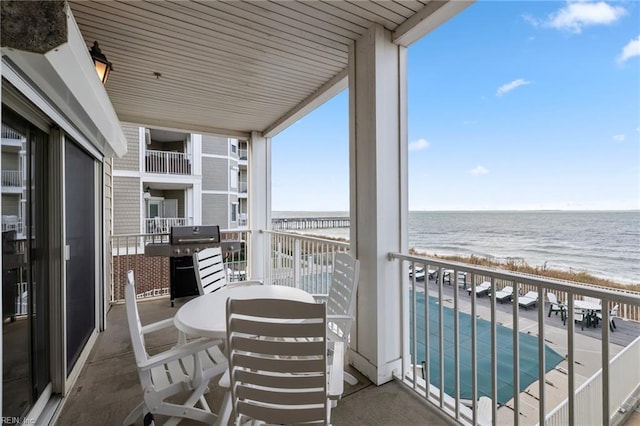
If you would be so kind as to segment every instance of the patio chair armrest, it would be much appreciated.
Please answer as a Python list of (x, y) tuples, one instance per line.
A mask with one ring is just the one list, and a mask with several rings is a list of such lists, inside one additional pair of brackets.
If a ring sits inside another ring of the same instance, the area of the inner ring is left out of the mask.
[(245, 280), (243, 281), (237, 281), (228, 283), (227, 286), (232, 286), (230, 287), (237, 286), (252, 285), (256, 284), (263, 285), (263, 280)]
[(230, 373), (228, 368), (227, 368), (220, 378), (218, 382), (218, 386), (223, 389), (228, 390), (230, 389)]
[(329, 397), (333, 399), (339, 399), (344, 391), (344, 346), (343, 342), (335, 342), (331, 341), (328, 349), (331, 354), (331, 361), (328, 380), (329, 380), (328, 387)]
[(200, 352), (220, 343), (221, 339), (201, 338), (187, 343), (183, 345), (174, 347), (169, 350), (153, 356), (142, 362), (138, 363), (138, 368), (143, 371), (186, 357), (196, 355)]
[(328, 299), (328, 294), (312, 294), (312, 296), (315, 300), (316, 302), (320, 302), (325, 303)]
[(342, 320), (345, 321), (349, 320), (353, 320), (353, 317), (348, 315), (328, 314), (327, 315), (327, 320), (328, 322), (333, 321), (338, 321)]
[(169, 318), (150, 324), (141, 327), (142, 334), (146, 334), (167, 328), (174, 327), (174, 318)]

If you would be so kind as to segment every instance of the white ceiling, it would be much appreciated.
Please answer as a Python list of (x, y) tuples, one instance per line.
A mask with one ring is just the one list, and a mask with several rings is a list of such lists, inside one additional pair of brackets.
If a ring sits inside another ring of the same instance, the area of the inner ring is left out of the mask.
[(329, 86), (345, 82), (349, 46), (375, 22), (394, 32), (394, 40), (399, 44), (408, 44), (403, 38), (417, 38), (411, 32), (415, 27), (426, 33), (471, 3), (421, 0), (288, 1), (95, 1), (71, 0), (70, 6), (88, 47), (96, 40), (114, 67), (106, 88), (120, 120), (150, 126), (243, 136), (254, 130), (263, 131), (271, 129)]

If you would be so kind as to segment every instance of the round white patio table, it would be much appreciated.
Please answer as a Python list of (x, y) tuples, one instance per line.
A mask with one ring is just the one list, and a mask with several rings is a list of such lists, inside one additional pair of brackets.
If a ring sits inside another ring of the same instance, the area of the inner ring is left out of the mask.
[(235, 286), (230, 284), (212, 293), (196, 297), (179, 308), (174, 318), (175, 325), (179, 330), (191, 335), (215, 338), (226, 338), (226, 302), (228, 298), (239, 299), (266, 299), (271, 298), (292, 300), (310, 303), (314, 304), (315, 300), (312, 295), (303, 290), (291, 287), (271, 285), (252, 284)]

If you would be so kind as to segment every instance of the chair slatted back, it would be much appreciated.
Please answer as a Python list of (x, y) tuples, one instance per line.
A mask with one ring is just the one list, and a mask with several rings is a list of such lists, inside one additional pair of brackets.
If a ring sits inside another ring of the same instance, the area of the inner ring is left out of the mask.
[(360, 265), (358, 260), (346, 253), (340, 252), (335, 254), (334, 264), (332, 276), (332, 281), (327, 298), (327, 315), (346, 315), (352, 318), (350, 320), (332, 321), (330, 318), (328, 321), (329, 330), (336, 335), (338, 339), (347, 343), (355, 308), (357, 290), (359, 278), (359, 271)]
[[(136, 300), (135, 284), (133, 270), (127, 271), (127, 282), (125, 285), (125, 300), (129, 330), (135, 358), (137, 365), (145, 361), (149, 358), (146, 350), (143, 331)], [(150, 378), (148, 374), (143, 374), (140, 368), (138, 371), (143, 389), (150, 384)]]
[(200, 295), (208, 294), (219, 289), (227, 284), (227, 279), (222, 252), (220, 247), (214, 247), (205, 249), (193, 254), (193, 261), (196, 278)]
[(227, 342), (233, 411), (236, 421), (247, 418), (273, 424), (292, 424), (312, 422), (328, 424), (330, 404), (328, 399), (327, 372), (326, 308), (324, 304), (308, 303), (287, 300), (269, 299), (236, 300), (228, 299), (227, 304)]

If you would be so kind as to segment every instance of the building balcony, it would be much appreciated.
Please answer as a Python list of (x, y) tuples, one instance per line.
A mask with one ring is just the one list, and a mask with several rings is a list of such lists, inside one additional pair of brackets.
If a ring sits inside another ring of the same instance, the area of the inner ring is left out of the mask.
[(248, 182), (246, 181), (240, 181), (238, 184), (238, 196), (246, 198), (248, 195)]
[(150, 173), (176, 175), (190, 175), (192, 172), (191, 162), (188, 155), (182, 152), (174, 152), (155, 150), (146, 150), (145, 157), (145, 172)]
[(1, 175), (1, 184), (3, 193), (14, 193), (19, 194), (23, 192), (23, 175), (20, 171), (16, 170), (2, 170)]
[[(403, 295), (397, 336), (402, 342), (401, 360), (390, 383), (377, 387), (352, 366), (347, 366), (360, 380), (356, 386), (345, 385), (345, 393), (332, 414), (333, 424), (492, 424), (517, 424), (634, 424), (639, 415), (633, 410), (637, 402), (635, 393), (640, 385), (640, 296), (636, 293), (547, 279), (541, 277), (402, 254), (391, 254), (384, 261), (401, 263), (406, 274), (389, 284)], [(144, 263), (121, 257), (140, 255), (130, 249), (122, 250), (122, 242), (112, 240), (114, 273), (112, 308), (109, 314), (107, 331), (100, 336), (86, 367), (75, 386), (86, 389), (102, 389), (108, 397), (100, 398), (96, 408), (95, 395), (73, 391), (58, 422), (89, 420), (85, 408), (89, 402), (108, 420), (105, 424), (120, 422), (141, 398), (129, 337), (126, 333), (124, 306), (118, 305), (125, 269), (134, 265), (136, 277), (148, 275)], [(349, 243), (274, 231), (263, 231), (267, 236), (263, 253), (268, 257), (264, 284), (294, 286), (315, 294), (327, 293), (333, 266), (333, 252), (349, 250)], [(175, 315), (167, 297), (140, 303), (144, 321), (154, 321)], [(357, 368), (357, 348), (370, 325), (357, 324), (351, 340), (351, 360)], [(140, 291), (140, 298), (162, 294), (168, 280), (150, 280)], [(149, 345), (161, 351), (174, 343), (177, 336), (160, 336)], [(245, 261), (250, 252), (239, 253), (233, 268), (239, 275), (247, 272)], [(207, 398), (212, 407), (219, 407), (222, 394), (214, 384)], [(545, 297), (551, 292), (563, 301), (560, 309)], [(580, 308), (587, 300), (602, 307), (589, 312)], [(516, 289), (510, 298), (500, 296), (507, 286)], [(233, 235), (234, 239), (249, 240), (250, 230), (242, 235)], [(540, 296), (528, 301), (525, 294), (534, 291)], [(490, 402), (481, 410), (480, 399)]]
[(192, 221), (188, 218), (181, 218), (169, 217), (165, 218), (161, 217), (157, 217), (155, 218), (148, 218), (144, 220), (144, 225), (145, 233), (150, 234), (157, 234), (166, 233), (170, 232), (171, 227), (176, 226), (184, 226), (191, 225)]

